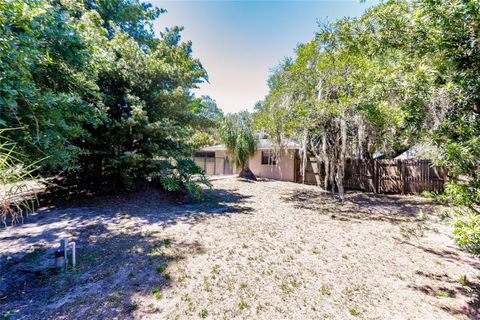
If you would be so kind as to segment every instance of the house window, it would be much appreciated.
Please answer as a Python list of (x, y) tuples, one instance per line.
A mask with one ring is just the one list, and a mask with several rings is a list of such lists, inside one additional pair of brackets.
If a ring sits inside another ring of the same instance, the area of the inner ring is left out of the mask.
[(277, 163), (276, 155), (273, 152), (269, 151), (262, 151), (261, 160), (261, 164), (264, 165), (276, 165)]
[(215, 158), (215, 152), (208, 152), (202, 151), (198, 151), (194, 153), (194, 157), (207, 158)]

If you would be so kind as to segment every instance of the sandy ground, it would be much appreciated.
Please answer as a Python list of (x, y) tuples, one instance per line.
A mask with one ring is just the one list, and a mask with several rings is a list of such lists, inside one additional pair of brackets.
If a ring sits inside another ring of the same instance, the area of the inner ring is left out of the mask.
[[(350, 192), (344, 205), (313, 186), (271, 181), (250, 182), (231, 178), (213, 180), (215, 189), (209, 193), (207, 202), (195, 205), (176, 204), (166, 200), (157, 190), (114, 197), (100, 197), (73, 205), (69, 208), (42, 208), (35, 214), (28, 217), (23, 225), (0, 229), (0, 317), (15, 319), (350, 319), (478, 319), (478, 276), (479, 260), (459, 251), (450, 239), (448, 226), (440, 221), (446, 208), (436, 206), (426, 199), (412, 196), (375, 196), (371, 194)], [(77, 242), (79, 266), (57, 275), (51, 271), (53, 252), (64, 235)]]

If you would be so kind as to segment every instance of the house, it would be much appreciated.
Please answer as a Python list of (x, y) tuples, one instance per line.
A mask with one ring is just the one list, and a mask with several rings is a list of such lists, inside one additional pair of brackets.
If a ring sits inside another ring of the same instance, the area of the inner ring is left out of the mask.
[[(298, 156), (300, 145), (294, 141), (286, 140), (283, 143), (284, 147), (276, 153), (275, 146), (267, 139), (259, 139), (255, 153), (249, 160), (249, 167), (254, 174), (259, 178), (264, 178), (294, 182), (298, 180), (299, 166)], [(238, 174), (241, 168), (236, 168), (229, 161), (227, 152), (224, 145), (216, 145), (203, 148), (194, 153), (194, 160), (198, 165), (204, 169), (207, 175), (217, 175)]]

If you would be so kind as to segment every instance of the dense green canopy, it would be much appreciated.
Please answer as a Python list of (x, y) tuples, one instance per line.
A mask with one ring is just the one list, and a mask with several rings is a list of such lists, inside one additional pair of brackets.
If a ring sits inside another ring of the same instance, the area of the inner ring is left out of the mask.
[(156, 37), (153, 30), (153, 21), (162, 14), (162, 10), (136, 0), (95, 0), (73, 1), (16, 0), (10, 1), (0, 0), (0, 126), (22, 128), (11, 132), (10, 136), (27, 156), (27, 163), (46, 157), (42, 172), (53, 174), (61, 172), (75, 175), (92, 184), (127, 186), (138, 178), (145, 179), (158, 169), (158, 159), (190, 156), (192, 149), (192, 134), (200, 130), (205, 130), (214, 125), (212, 117), (200, 99), (196, 99), (190, 90), (207, 79), (207, 74), (199, 61), (192, 57), (191, 42), (181, 42), (180, 27), (169, 28)]
[[(273, 141), (281, 141), (284, 136), (293, 137), (303, 142), (303, 157), (316, 156), (324, 166), (324, 187), (338, 188), (341, 197), (343, 190), (344, 161), (347, 157), (369, 158), (378, 151), (387, 156), (394, 156), (415, 144), (424, 143), (438, 147), (437, 161), (449, 167), (453, 179), (449, 182), (444, 199), (469, 208), (476, 220), (457, 234), (458, 243), (475, 239), (480, 232), (480, 220), (478, 210), (480, 202), (480, 62), (480, 2), (471, 0), (457, 1), (418, 0), (414, 1), (388, 1), (370, 9), (359, 18), (345, 18), (332, 23), (322, 24), (314, 40), (298, 46), (295, 59), (284, 60), (269, 79), (270, 93), (259, 106), (255, 116), (257, 125), (267, 132)], [(476, 249), (469, 250), (480, 252), (480, 242), (476, 239)]]

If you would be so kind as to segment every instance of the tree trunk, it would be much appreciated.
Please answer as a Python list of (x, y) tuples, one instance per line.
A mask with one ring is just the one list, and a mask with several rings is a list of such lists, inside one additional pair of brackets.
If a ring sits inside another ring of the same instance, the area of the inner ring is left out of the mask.
[(242, 178), (249, 180), (257, 181), (257, 179), (254, 173), (250, 170), (248, 166), (247, 165), (244, 169), (243, 168), (239, 174), (239, 177)]
[(336, 181), (339, 194), (339, 199), (340, 197), (341, 202), (344, 202), (344, 184), (343, 186), (345, 171), (345, 159), (346, 155), (347, 133), (347, 128), (345, 120), (341, 118), (340, 122), (340, 126), (341, 142), (340, 154), (337, 165)]
[(324, 180), (324, 188), (327, 192), (328, 188), (329, 174), (329, 158), (327, 152), (327, 127), (325, 124), (322, 139), (323, 160), (324, 164), (325, 173)]
[(301, 167), (302, 175), (302, 184), (305, 184), (305, 175), (307, 163), (307, 149), (308, 137), (308, 133), (307, 128), (305, 128), (304, 133), (304, 135), (302, 143), (302, 163)]

